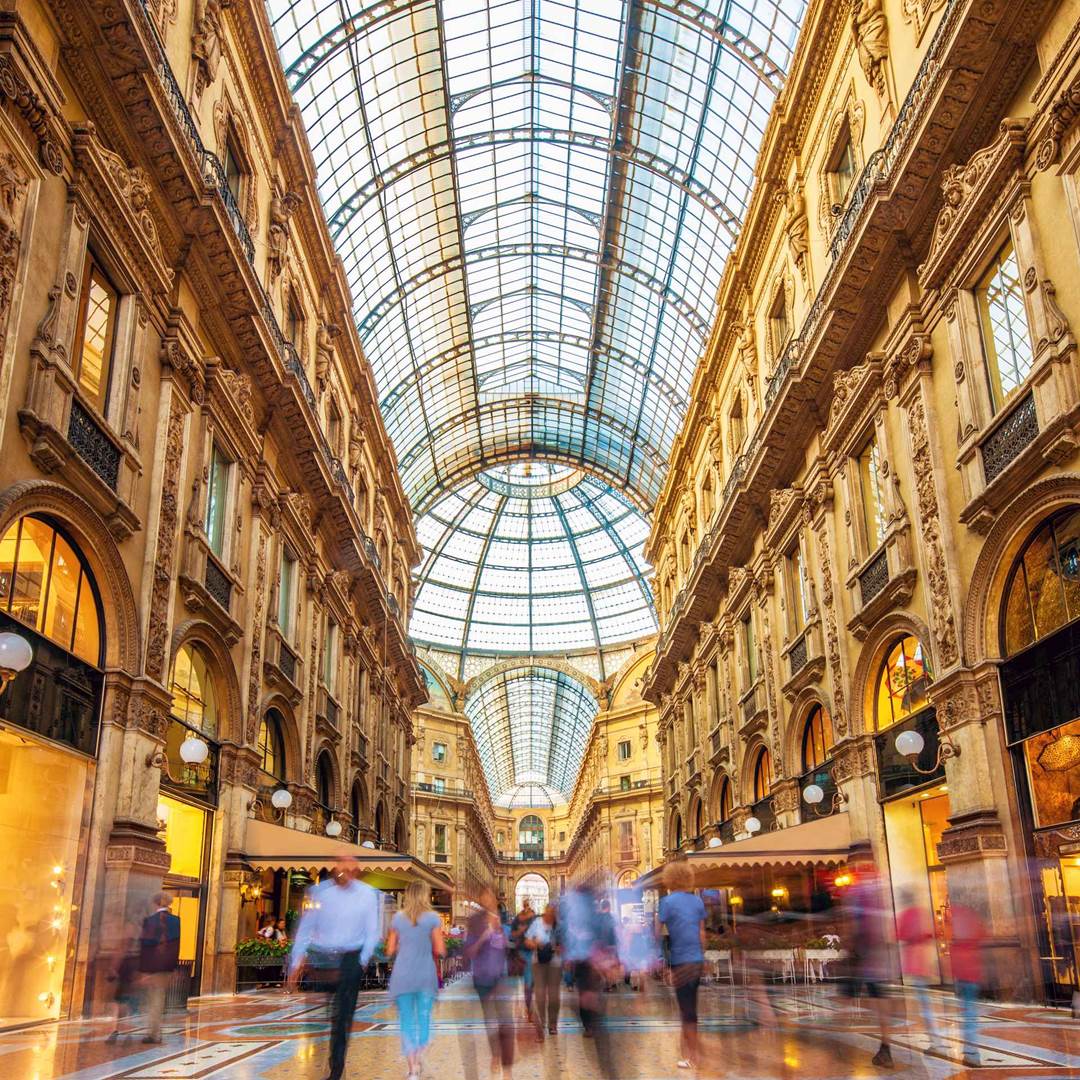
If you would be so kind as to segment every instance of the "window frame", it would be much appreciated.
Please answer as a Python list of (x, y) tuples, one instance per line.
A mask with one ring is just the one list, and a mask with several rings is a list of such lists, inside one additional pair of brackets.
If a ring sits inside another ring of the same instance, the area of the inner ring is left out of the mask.
[[(210, 453), (207, 464), (207, 491), (203, 527), (208, 549), (218, 562), (225, 566), (228, 557), (231, 533), (228, 526), (233, 499), (233, 480), (235, 473), (236, 460), (224, 449), (220, 440), (212, 437)], [(211, 529), (211, 516), (215, 505), (216, 477), (215, 463), (219, 458), (224, 464), (222, 485), (224, 490), (221, 505), (220, 515), (221, 537), (219, 551), (215, 546), (214, 535)]]
[[(864, 547), (863, 557), (867, 558), (882, 547), (888, 539), (888, 509), (882, 472), (882, 444), (876, 422), (870, 428), (853, 457), (856, 475), (857, 491), (860, 507), (859, 519)], [(876, 463), (872, 472), (870, 465), (875, 458)]]
[[(835, 740), (830, 715), (821, 702), (817, 702), (812, 707), (804, 722), (801, 743), (801, 770), (804, 774), (815, 769), (819, 769), (831, 759), (831, 753)], [(815, 726), (820, 732), (821, 754), (820, 760), (811, 761), (807, 756), (808, 742), (816, 757)]]
[[(81, 399), (92, 406), (101, 417), (107, 417), (112, 395), (112, 383), (116, 365), (116, 349), (123, 294), (89, 244), (85, 253), (77, 311), (73, 353), (72, 374)], [(106, 323), (105, 345), (102, 351), (100, 387), (95, 395), (83, 383), (82, 372), (89, 315), (90, 292), (96, 278), (101, 288), (112, 297), (113, 302)]]
[[(432, 761), (441, 764), (448, 762), (449, 752), (449, 747), (447, 743), (440, 741), (433, 741), (432, 746)], [(442, 747), (442, 756), (439, 756), (435, 749), (439, 747)]]
[(753, 796), (752, 802), (756, 803), (770, 796), (773, 779), (773, 773), (771, 759), (771, 754), (768, 747), (760, 746), (756, 753), (752, 773), (751, 787)]
[[(632, 754), (632, 740), (628, 739), (624, 739), (619, 741), (617, 745), (617, 761), (630, 761)], [(623, 752), (623, 747), (627, 748), (625, 754)]]
[[(295, 594), (298, 577), (299, 560), (287, 543), (282, 541), (279, 559), (278, 582), (278, 606), (276, 617), (278, 629), (283, 639), (290, 645), (294, 639), (295, 627)], [(286, 563), (291, 567), (288, 583), (285, 579)], [(282, 613), (286, 614), (286, 620), (282, 620)]]
[(320, 679), (329, 696), (336, 701), (337, 695), (340, 627), (331, 614), (327, 613), (324, 620), (323, 635), (323, 652)]

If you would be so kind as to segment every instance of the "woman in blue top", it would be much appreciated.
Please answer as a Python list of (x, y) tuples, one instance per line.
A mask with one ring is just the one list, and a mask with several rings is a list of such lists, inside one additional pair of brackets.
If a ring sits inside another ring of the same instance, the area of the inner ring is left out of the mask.
[(668, 893), (660, 899), (658, 919), (667, 927), (671, 978), (680, 1012), (682, 1058), (676, 1063), (679, 1068), (690, 1069), (695, 1067), (699, 1059), (697, 1020), (697, 1001), (703, 964), (706, 909), (700, 897), (690, 891), (693, 887), (693, 870), (685, 863), (669, 863), (664, 869), (663, 884)]
[(415, 881), (407, 887), (401, 910), (392, 919), (386, 947), (387, 954), (395, 958), (387, 990), (397, 1006), (403, 1051), (407, 1059), (409, 1080), (418, 1080), (422, 1053), (429, 1043), (431, 1036), (431, 1016), (438, 984), (436, 959), (446, 954), (441, 918), (431, 908), (429, 887)]

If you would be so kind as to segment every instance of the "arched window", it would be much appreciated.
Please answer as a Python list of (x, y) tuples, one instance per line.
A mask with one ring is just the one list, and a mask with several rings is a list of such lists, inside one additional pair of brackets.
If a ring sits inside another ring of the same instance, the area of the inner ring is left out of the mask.
[(683, 842), (683, 828), (681, 816), (676, 814), (674, 821), (674, 846), (676, 849), (681, 847)]
[(172, 668), (170, 687), (173, 715), (185, 724), (195, 728), (212, 738), (216, 737), (218, 729), (218, 716), (216, 698), (213, 681), (205, 652), (195, 642), (180, 646)]
[(928, 704), (927, 691), (933, 677), (929, 661), (919, 640), (913, 636), (907, 635), (895, 641), (888, 651), (878, 675), (875, 699), (875, 725), (877, 730), (883, 730), (923, 709)]
[(537, 815), (527, 815), (520, 820), (519, 827), (519, 850), (525, 857), (542, 858), (544, 853), (544, 828), (542, 820)]
[(385, 817), (383, 805), (381, 802), (377, 805), (375, 813), (374, 824), (377, 840), (381, 843), (384, 837)]
[(363, 801), (360, 781), (355, 781), (352, 787), (350, 797), (350, 812), (353, 822), (354, 828), (359, 828), (362, 821), (362, 811)]
[(327, 809), (333, 809), (333, 769), (329, 753), (324, 750), (319, 756), (316, 763), (316, 780), (318, 801)]
[(828, 759), (833, 743), (833, 733), (830, 716), (823, 706), (819, 704), (814, 706), (805, 724), (802, 742), (802, 770), (806, 772), (821, 766)]
[(763, 747), (759, 752), (755, 762), (753, 774), (753, 801), (757, 802), (765, 798), (770, 794), (772, 777), (771, 756), (767, 748)]
[(1002, 616), (1003, 650), (1011, 656), (1080, 616), (1080, 509), (1071, 506), (1045, 521), (1026, 542), (1016, 560), (1006, 590)]
[(260, 727), (257, 746), (262, 771), (280, 782), (284, 782), (286, 775), (286, 766), (281, 716), (276, 709), (270, 709), (264, 714)]
[(14, 524), (0, 540), (0, 609), (90, 665), (100, 668), (103, 654), (101, 607), (96, 585), (85, 561), (71, 542), (50, 521), (27, 515)]
[(694, 828), (695, 836), (699, 837), (704, 833), (705, 827), (705, 819), (703, 802), (699, 799), (696, 806)]
[(731, 782), (726, 776), (722, 781), (719, 795), (717, 811), (717, 820), (722, 823), (730, 819), (733, 811), (733, 795)]

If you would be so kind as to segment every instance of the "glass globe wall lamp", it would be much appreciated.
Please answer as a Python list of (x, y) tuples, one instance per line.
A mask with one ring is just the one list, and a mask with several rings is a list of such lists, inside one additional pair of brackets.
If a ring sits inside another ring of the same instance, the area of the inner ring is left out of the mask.
[(925, 746), (925, 739), (918, 731), (910, 729), (900, 732), (895, 739), (895, 747), (898, 753), (907, 759), (910, 766), (916, 772), (922, 775), (932, 775), (939, 771), (944, 761), (960, 757), (960, 747), (955, 744), (946, 732), (941, 732), (933, 765), (928, 769), (920, 767), (917, 761)]
[(33, 659), (33, 649), (29, 642), (19, 634), (12, 632), (0, 633), (0, 694), (14, 678), (29, 667)]
[[(809, 783), (802, 791), (802, 798), (809, 806), (816, 816), (823, 817), (838, 812), (847, 802), (847, 797), (835, 783), (835, 778), (833, 778), (835, 788), (827, 808), (823, 810), (819, 808), (825, 799), (825, 791), (818, 783)], [(828, 774), (833, 777), (831, 769)]]

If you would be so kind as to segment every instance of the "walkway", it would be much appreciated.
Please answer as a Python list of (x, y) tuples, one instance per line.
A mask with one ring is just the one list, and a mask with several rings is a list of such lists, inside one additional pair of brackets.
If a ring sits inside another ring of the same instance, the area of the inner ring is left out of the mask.
[[(963, 1069), (951, 997), (937, 995), (938, 1011), (945, 1021), (946, 1054), (923, 1054), (926, 1040), (910, 1002), (900, 1006), (892, 1072), (868, 1064), (876, 1046), (870, 1016), (819, 987), (778, 992), (774, 1001), (784, 1020), (779, 1031), (752, 1027), (742, 1014), (743, 997), (724, 988), (703, 990), (701, 1006), (706, 1061), (699, 1075), (706, 1077), (793, 1077), (826, 1080), (859, 1077), (1009, 1077), (1080, 1078), (1080, 1024), (1061, 1012), (1021, 1006), (986, 1006), (981, 1012), (980, 1043), (984, 1066), (977, 1070)], [(111, 1025), (106, 1019), (52, 1024), (0, 1036), (0, 1076), (14, 1080), (83, 1080), (188, 1078), (321, 1080), (326, 1071), (325, 1011), (321, 999), (313, 995), (288, 997), (277, 991), (194, 1002), (186, 1014), (170, 1014), (163, 1046), (146, 1046), (135, 1035), (110, 1045), (103, 1041)], [(640, 995), (625, 990), (607, 996), (611, 1037), (619, 1080), (657, 1080), (688, 1075), (675, 1067), (679, 1028), (667, 991), (657, 984)], [(347, 1076), (361, 1080), (403, 1080), (394, 1010), (382, 995), (365, 995), (357, 1011)], [(599, 1076), (591, 1043), (583, 1039), (575, 1016), (566, 1009), (559, 1034), (539, 1045), (530, 1031), (520, 1028), (514, 1080), (566, 1077), (587, 1080)], [(484, 1039), (481, 1014), (467, 982), (446, 989), (436, 1009), (434, 1042), (427, 1056), (424, 1080), (468, 1080), (461, 1065), (461, 1039)], [(482, 1064), (478, 1080), (488, 1080), (488, 1054), (482, 1045), (477, 1055)], [(574, 1005), (573, 995), (565, 995), (564, 1005)]]

